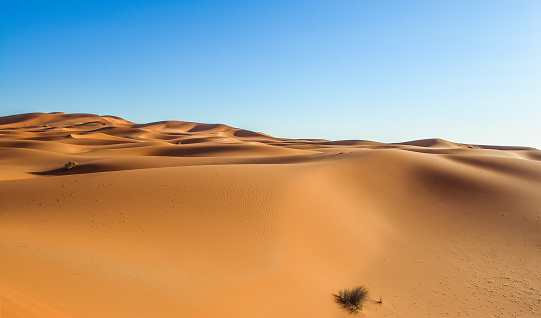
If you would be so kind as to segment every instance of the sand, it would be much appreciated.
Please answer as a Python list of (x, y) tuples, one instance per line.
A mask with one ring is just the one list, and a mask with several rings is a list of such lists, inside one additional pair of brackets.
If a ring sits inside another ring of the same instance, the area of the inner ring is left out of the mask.
[[(295, 317), (330, 318), (351, 317), (334, 302), (333, 294), (341, 289), (364, 285), (371, 293), (359, 317), (541, 317), (541, 151), (532, 148), (470, 145), (435, 139), (389, 144), (358, 140), (339, 141), (286, 139), (226, 126), (173, 121), (139, 124), (117, 117), (86, 114), (36, 113), (0, 117), (0, 317), (19, 317)], [(69, 160), (76, 160), (79, 164), (70, 170), (62, 169)]]

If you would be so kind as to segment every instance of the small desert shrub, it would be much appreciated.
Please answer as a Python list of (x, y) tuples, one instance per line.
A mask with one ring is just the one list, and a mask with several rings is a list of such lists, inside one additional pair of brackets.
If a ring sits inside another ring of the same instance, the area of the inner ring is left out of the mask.
[(337, 303), (352, 314), (362, 310), (363, 303), (368, 299), (368, 290), (364, 286), (360, 286), (352, 289), (344, 289), (339, 291), (338, 295), (333, 294)]
[(77, 161), (73, 160), (69, 160), (64, 166), (64, 170), (69, 170), (73, 168), (79, 164)]

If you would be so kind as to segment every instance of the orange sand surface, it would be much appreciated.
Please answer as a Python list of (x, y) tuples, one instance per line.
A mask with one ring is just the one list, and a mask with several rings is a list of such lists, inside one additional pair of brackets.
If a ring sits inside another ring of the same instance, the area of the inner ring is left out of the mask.
[[(334, 300), (332, 295), (341, 289), (364, 285), (371, 293), (359, 317), (541, 317), (541, 151), (532, 148), (468, 145), (433, 139), (391, 144), (354, 140), (341, 141), (284, 139), (227, 126), (170, 121), (139, 125), (117, 117), (86, 114), (36, 113), (0, 117), (0, 317), (232, 317), (292, 317), (331, 318), (350, 317)], [(68, 170), (62, 168), (71, 159), (80, 164)]]

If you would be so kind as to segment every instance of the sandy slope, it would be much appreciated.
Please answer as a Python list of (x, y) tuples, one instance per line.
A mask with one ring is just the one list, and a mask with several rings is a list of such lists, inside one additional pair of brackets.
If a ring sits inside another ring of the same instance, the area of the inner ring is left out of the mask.
[[(117, 117), (83, 114), (33, 113), (0, 118), (0, 317), (349, 317), (330, 296), (340, 289), (364, 284), (372, 294), (361, 315), (367, 317), (540, 317), (541, 309), (541, 151), (530, 148), (465, 145), (438, 139), (389, 144), (355, 140), (341, 141), (282, 139), (227, 126), (170, 121), (139, 125)], [(61, 169), (70, 158), (81, 164), (70, 170)]]

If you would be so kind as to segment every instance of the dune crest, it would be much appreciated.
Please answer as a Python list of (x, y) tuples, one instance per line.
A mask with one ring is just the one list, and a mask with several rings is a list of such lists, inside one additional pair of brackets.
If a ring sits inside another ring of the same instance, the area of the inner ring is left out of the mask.
[[(88, 114), (36, 113), (0, 117), (0, 318), (8, 317), (232, 317), (350, 317), (335, 302), (332, 295), (341, 289), (364, 285), (371, 294), (362, 311), (364, 317), (541, 317), (541, 234), (541, 150), (524, 147), (469, 145), (436, 138), (391, 144), (360, 140), (335, 141), (279, 138), (226, 125), (171, 121), (137, 124), (118, 117)], [(70, 159), (79, 163), (69, 170), (64, 167)]]

